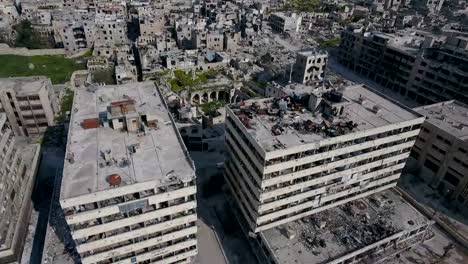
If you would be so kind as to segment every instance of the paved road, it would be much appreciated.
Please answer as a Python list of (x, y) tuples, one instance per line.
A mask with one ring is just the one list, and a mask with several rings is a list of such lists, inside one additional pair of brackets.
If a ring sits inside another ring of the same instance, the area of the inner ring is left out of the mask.
[(197, 262), (201, 264), (228, 264), (225, 259), (222, 253), (222, 249), (219, 244), (213, 231), (210, 227), (203, 222), (200, 218), (197, 223), (198, 227), (198, 241), (199, 253), (197, 258)]

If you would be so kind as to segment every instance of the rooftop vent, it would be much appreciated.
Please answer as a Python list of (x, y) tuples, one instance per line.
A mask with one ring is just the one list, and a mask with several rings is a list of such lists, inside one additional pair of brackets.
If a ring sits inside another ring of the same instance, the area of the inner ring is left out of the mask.
[(364, 105), (366, 102), (366, 98), (364, 96), (360, 95), (359, 96), (358, 100), (359, 104)]
[(372, 111), (377, 114), (378, 113), (381, 111), (381, 107), (379, 105), (375, 105), (372, 107)]
[(74, 162), (74, 154), (73, 152), (69, 152), (67, 155), (66, 159), (67, 159), (70, 164), (73, 164)]
[(111, 187), (121, 186), (120, 185), (122, 180), (120, 176), (121, 175), (115, 174), (113, 174), (109, 176), (107, 180)]

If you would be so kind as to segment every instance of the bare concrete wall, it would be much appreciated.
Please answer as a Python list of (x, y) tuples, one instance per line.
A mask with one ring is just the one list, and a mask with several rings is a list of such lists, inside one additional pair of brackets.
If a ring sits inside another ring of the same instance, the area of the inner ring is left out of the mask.
[(7, 45), (8, 44), (1, 43), (0, 46), (0, 55), (16, 55), (27, 56), (48, 55), (65, 55), (65, 53), (64, 49), (38, 49), (30, 50), (26, 48), (12, 48)]

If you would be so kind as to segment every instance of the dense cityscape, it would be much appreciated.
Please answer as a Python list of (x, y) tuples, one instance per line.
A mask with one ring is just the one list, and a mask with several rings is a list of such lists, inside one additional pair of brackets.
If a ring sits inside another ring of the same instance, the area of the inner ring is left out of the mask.
[(112, 263), (205, 264), (468, 264), (468, 5), (466, 0), (161, 0), (0, 0), (0, 264), (108, 264)]

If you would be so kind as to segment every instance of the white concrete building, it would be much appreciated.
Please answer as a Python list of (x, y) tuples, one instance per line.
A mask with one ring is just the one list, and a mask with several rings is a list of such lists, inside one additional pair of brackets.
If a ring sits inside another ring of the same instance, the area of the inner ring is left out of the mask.
[(300, 98), (289, 97), (285, 100), (272, 98), (246, 101), (228, 106), (226, 113), (226, 142), (229, 155), (225, 167), (225, 177), (233, 195), (251, 231), (258, 232), (340, 205), (395, 186), (424, 120), (423, 116), (383, 95), (364, 86), (356, 85), (337, 90), (332, 90)]
[(5, 112), (9, 123), (16, 135), (21, 136), (36, 136), (45, 132), (47, 127), (55, 124), (54, 119), (55, 114), (59, 112), (59, 101), (53, 90), (52, 84), (49, 78), (42, 76), (30, 77), (6, 78), (0, 79), (0, 113)]
[(414, 110), (427, 117), (424, 123), (415, 145), (412, 151), (412, 157), (416, 159), (418, 167), (423, 169), (419, 170), (420, 176), (428, 182), (432, 187), (437, 189), (443, 197), (453, 201), (461, 210), (467, 211), (468, 197), (468, 106), (456, 101), (448, 101), (431, 105), (415, 108)]
[(319, 51), (311, 50), (309, 51), (304, 51), (298, 52), (296, 56), (296, 60), (293, 68), (292, 77), (296, 82), (304, 84), (311, 81), (322, 80), (327, 63), (328, 57), (328, 53), (325, 51)]
[(26, 236), (28, 232), (28, 225), (32, 208), (31, 194), (34, 187), (35, 179), (40, 152), (40, 148), (38, 144), (32, 145), (27, 145), (19, 143), (8, 123), (5, 113), (0, 113), (0, 263), (20, 263), (23, 249)]
[(189, 263), (191, 258), (197, 254), (196, 197), (195, 172), (193, 162), (190, 158), (171, 116), (168, 112), (166, 103), (152, 81), (125, 85), (94, 87), (76, 91), (68, 138), (67, 151), (60, 197), (60, 202), (82, 263)]
[(270, 24), (273, 30), (280, 33), (287, 32), (297, 32), (299, 31), (302, 19), (300, 15), (293, 13), (289, 13), (277, 12), (272, 14), (271, 14), (269, 18)]
[(308, 264), (315, 263), (340, 264), (357, 263), (380, 263), (379, 261), (418, 244), (431, 237), (430, 226), (434, 223), (408, 203), (395, 190), (387, 190), (354, 201), (343, 205), (331, 208), (300, 220), (295, 221), (261, 232), (251, 241), (259, 259), (263, 263), (279, 264), (284, 263)]

